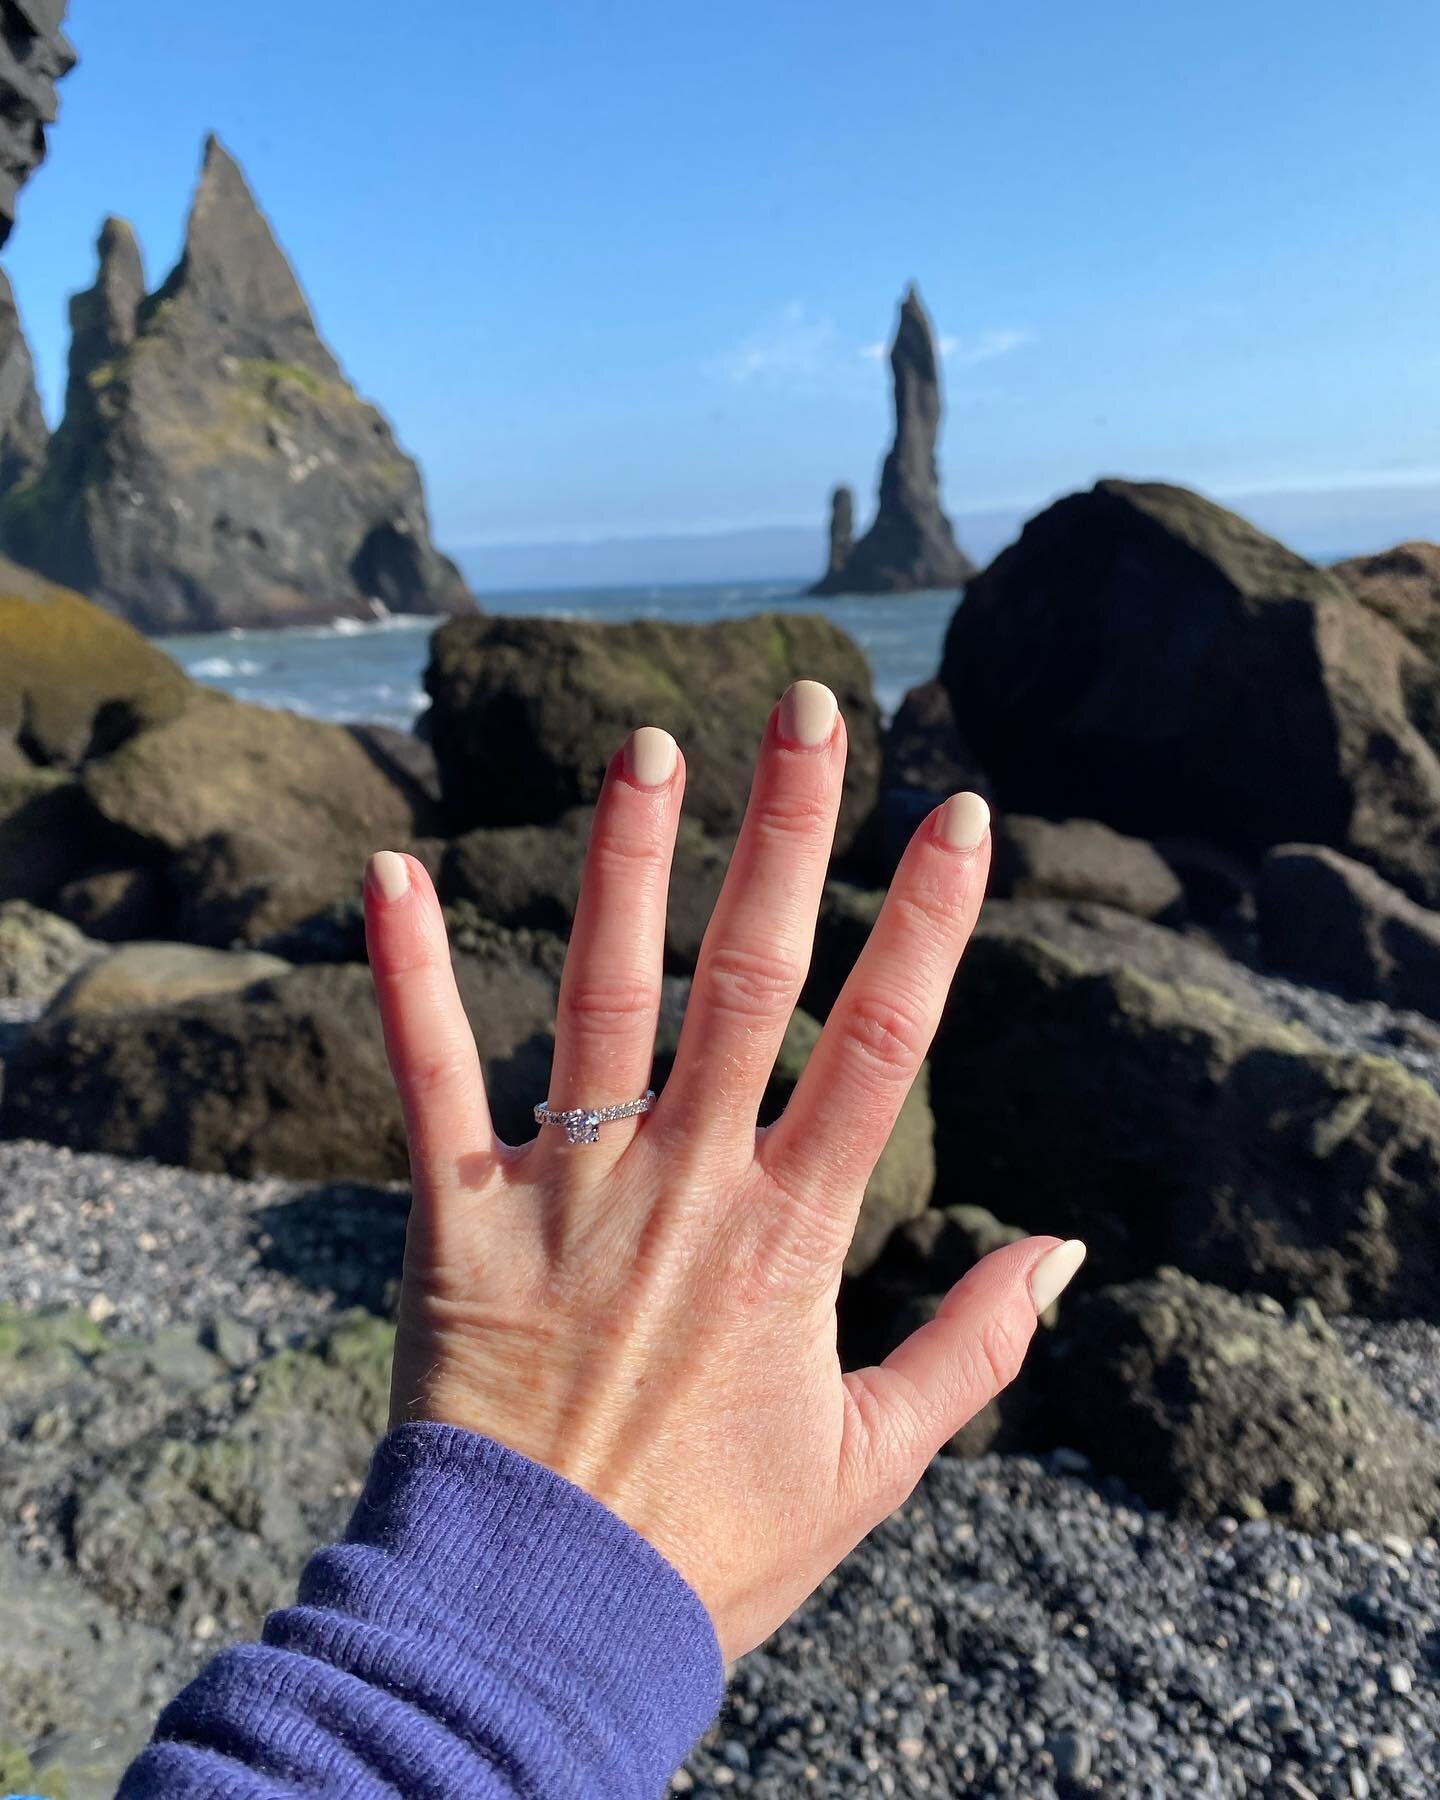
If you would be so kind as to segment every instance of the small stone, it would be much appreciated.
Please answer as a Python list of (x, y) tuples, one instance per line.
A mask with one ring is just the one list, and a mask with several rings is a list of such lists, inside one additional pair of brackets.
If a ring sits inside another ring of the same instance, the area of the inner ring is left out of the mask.
[(897, 1741), (897, 1750), (902, 1759), (908, 1762), (919, 1762), (924, 1755), (925, 1747), (923, 1740), (917, 1737), (903, 1737)]
[(1405, 1755), (1405, 1740), (1397, 1733), (1383, 1733), (1372, 1739), (1371, 1748), (1373, 1757), (1378, 1761), (1397, 1761)]
[(104, 1293), (97, 1293), (89, 1301), (86, 1308), (87, 1313), (91, 1320), (97, 1324), (103, 1323), (114, 1315), (117, 1309), (114, 1303)]
[(1411, 1694), (1413, 1687), (1413, 1674), (1409, 1666), (1401, 1661), (1389, 1666), (1386, 1672), (1390, 1690), (1397, 1695), (1403, 1696)]

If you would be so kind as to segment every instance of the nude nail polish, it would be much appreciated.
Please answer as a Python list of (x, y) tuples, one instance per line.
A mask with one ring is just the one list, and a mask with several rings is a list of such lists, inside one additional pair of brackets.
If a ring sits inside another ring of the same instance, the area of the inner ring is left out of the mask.
[(972, 792), (965, 792), (951, 797), (942, 807), (937, 823), (938, 833), (942, 841), (952, 849), (967, 852), (977, 848), (987, 833), (990, 823), (990, 808), (980, 796)]
[(814, 748), (826, 743), (833, 733), (838, 711), (837, 699), (827, 686), (812, 680), (802, 679), (791, 685), (780, 701), (778, 727), (781, 738), (790, 744), (806, 748)]
[(1031, 1296), (1037, 1314), (1043, 1314), (1062, 1294), (1084, 1262), (1087, 1252), (1087, 1246), (1080, 1240), (1067, 1240), (1051, 1250), (1040, 1260), (1032, 1271), (1030, 1279)]
[(410, 871), (403, 857), (393, 851), (380, 851), (370, 858), (367, 873), (368, 880), (386, 902), (394, 902), (403, 897), (410, 887)]
[(624, 750), (624, 770), (633, 782), (642, 787), (657, 787), (666, 783), (674, 773), (678, 755), (677, 745), (672, 735), (658, 727), (644, 726), (633, 732), (627, 741)]

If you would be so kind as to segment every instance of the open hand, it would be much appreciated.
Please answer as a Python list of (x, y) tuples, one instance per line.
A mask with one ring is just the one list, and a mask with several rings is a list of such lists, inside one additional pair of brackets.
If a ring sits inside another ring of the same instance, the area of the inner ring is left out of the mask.
[[(373, 858), (365, 887), (369, 946), (390, 1061), (407, 1119), (414, 1186), (394, 1369), (393, 1418), (445, 1421), (497, 1439), (586, 1489), (661, 1550), (706, 1603), (727, 1658), (760, 1643), (877, 1522), (909, 1494), (935, 1450), (1015, 1376), (1041, 1312), (1078, 1268), (1083, 1247), (1035, 1237), (987, 1256), (949, 1294), (937, 1315), (877, 1367), (841, 1373), (834, 1311), (842, 1264), (868, 1178), (933, 1037), (950, 982), (980, 908), (989, 862), (988, 811), (976, 795), (956, 795), (926, 818), (907, 849), (880, 917), (781, 1120), (757, 1133), (756, 1114), (807, 969), (840, 797), (847, 738), (832, 694), (815, 682), (798, 682), (771, 713), (735, 854), (699, 959), (672, 1077), (648, 1116), (601, 1125), (595, 1144), (573, 1146), (555, 1125), (519, 1149), (495, 1138), (474, 1042), (455, 988), (440, 907), (421, 864), (389, 852)], [(647, 1089), (660, 1003), (666, 890), (684, 783), (684, 762), (668, 733), (642, 727), (613, 759), (600, 794), (560, 993), (549, 1101), (557, 1110), (629, 1102)]]

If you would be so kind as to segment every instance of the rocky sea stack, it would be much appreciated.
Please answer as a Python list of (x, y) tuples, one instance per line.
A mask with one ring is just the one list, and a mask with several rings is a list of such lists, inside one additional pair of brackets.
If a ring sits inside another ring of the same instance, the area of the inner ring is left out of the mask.
[(817, 595), (889, 593), (958, 586), (974, 572), (974, 565), (956, 544), (951, 523), (941, 507), (935, 451), (942, 409), (938, 358), (930, 320), (913, 285), (904, 297), (890, 359), (894, 382), (896, 434), (882, 471), (876, 517), (869, 530), (852, 547), (850, 540), (852, 505), (848, 489), (838, 489), (833, 500), (829, 568), (809, 592)]
[(320, 336), (298, 282), (234, 159), (213, 135), (208, 141), (181, 260), (159, 290), (147, 297), (140, 251), (128, 224), (110, 219), (100, 235), (98, 280), (72, 302), (73, 337), (65, 416), (42, 467), (17, 481), (0, 505), (0, 535), (16, 559), (97, 599), (148, 631), (165, 632), (303, 623), (389, 611), (444, 614), (472, 604), (459, 572), (432, 545), (419, 473), (380, 413), (358, 397)]

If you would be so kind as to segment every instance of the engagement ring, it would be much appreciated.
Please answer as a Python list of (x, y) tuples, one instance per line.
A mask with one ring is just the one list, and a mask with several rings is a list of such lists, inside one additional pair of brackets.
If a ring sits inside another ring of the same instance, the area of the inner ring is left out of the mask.
[(601, 1124), (639, 1116), (649, 1111), (656, 1098), (652, 1089), (644, 1094), (631, 1102), (599, 1108), (581, 1108), (559, 1111), (551, 1108), (548, 1102), (543, 1102), (534, 1107), (534, 1119), (541, 1125), (552, 1124), (565, 1128), (568, 1142), (573, 1145), (597, 1143)]

